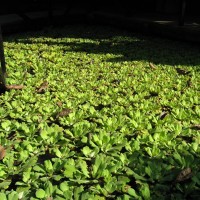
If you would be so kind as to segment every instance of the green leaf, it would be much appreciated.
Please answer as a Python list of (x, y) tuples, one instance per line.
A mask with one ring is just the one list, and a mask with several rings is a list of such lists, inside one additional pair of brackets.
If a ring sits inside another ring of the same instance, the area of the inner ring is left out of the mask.
[(11, 183), (11, 180), (5, 180), (1, 182), (0, 183), (0, 189), (7, 189)]
[(39, 189), (35, 192), (37, 193), (35, 194), (37, 198), (41, 199), (45, 197), (46, 194), (44, 190), (43, 189)]
[(61, 197), (57, 195), (56, 194), (56, 198), (55, 196), (56, 200), (66, 200), (66, 198)]
[(146, 147), (145, 149), (149, 156), (152, 157), (152, 149), (150, 147)]
[(49, 181), (47, 181), (44, 185), (44, 187), (46, 195), (47, 196), (49, 197), (52, 196), (52, 195), (54, 191), (54, 189), (52, 183)]
[(145, 200), (149, 200), (150, 198), (150, 194), (149, 185), (147, 184), (142, 184), (141, 189), (140, 190), (142, 195)]
[(79, 160), (79, 165), (81, 169), (81, 170), (86, 177), (89, 177), (88, 167), (86, 162), (83, 160)]
[(40, 133), (40, 137), (41, 135), (42, 139), (46, 140), (47, 138), (48, 140), (49, 134), (47, 131), (47, 130), (42, 130)]
[(20, 171), (26, 171), (31, 167), (35, 165), (38, 159), (38, 157), (36, 156), (34, 156), (32, 157), (26, 161), (24, 165), (21, 167)]
[(71, 200), (73, 195), (72, 192), (73, 191), (67, 190), (69, 191), (65, 191), (63, 192), (63, 196), (64, 196), (66, 200)]
[(102, 176), (103, 172), (107, 165), (105, 155), (104, 157), (101, 153), (101, 155), (97, 155), (95, 161), (94, 165), (93, 166), (93, 170), (92, 174), (94, 178), (98, 178)]
[(184, 165), (185, 163), (184, 162), (184, 158), (177, 152), (176, 151), (173, 155), (173, 157), (174, 157), (176, 161), (179, 161), (177, 162), (181, 165)]
[(42, 165), (37, 165), (33, 167), (33, 170), (37, 172), (40, 172), (45, 173), (45, 170)]
[(62, 155), (61, 151), (57, 148), (55, 146), (54, 151), (55, 153), (58, 158), (61, 158), (62, 156)]
[(1, 192), (0, 195), (0, 199), (3, 200), (7, 200), (6, 194)]
[(76, 172), (76, 170), (75, 166), (71, 165), (65, 165), (65, 169), (64, 173), (65, 177), (72, 178), (73, 178), (74, 172)]
[(30, 131), (28, 125), (24, 123), (21, 124), (21, 129), (23, 130), (25, 134), (30, 134)]
[(23, 172), (23, 180), (25, 183), (29, 181), (30, 177), (30, 170), (28, 171)]
[(10, 130), (11, 122), (12, 121), (7, 120), (3, 122), (2, 121), (1, 125), (4, 130), (9, 131)]
[(137, 199), (138, 199), (138, 195), (137, 195), (135, 190), (134, 189), (130, 187), (129, 189), (128, 187), (128, 191), (127, 191), (129, 195), (133, 196), (134, 197)]
[(118, 181), (114, 178), (112, 179), (104, 185), (104, 187), (108, 193), (112, 194), (116, 189), (117, 191), (117, 185), (118, 187), (117, 182)]
[(18, 197), (18, 193), (14, 191), (10, 191), (12, 192), (8, 195), (8, 200), (18, 200), (19, 198)]
[(87, 143), (88, 142), (88, 138), (84, 136), (81, 140), (82, 143)]
[(199, 144), (200, 143), (195, 142), (193, 144), (192, 142), (192, 147), (195, 152), (198, 150)]
[(83, 154), (87, 157), (91, 154), (92, 150), (87, 146), (85, 146), (82, 150)]
[(60, 188), (63, 192), (68, 190), (69, 188), (68, 182), (65, 181), (60, 184)]
[(98, 146), (102, 146), (103, 143), (95, 133), (93, 136), (94, 143), (95, 142)]
[(132, 170), (128, 172), (131, 173), (136, 180), (146, 181), (146, 177), (145, 179), (144, 177), (139, 175), (133, 171)]
[(81, 193), (84, 191), (84, 187), (82, 186), (78, 187), (77, 186), (74, 190), (74, 200), (79, 200), (81, 196)]
[(50, 160), (45, 160), (44, 163), (45, 168), (47, 172), (52, 173), (53, 171), (53, 166)]

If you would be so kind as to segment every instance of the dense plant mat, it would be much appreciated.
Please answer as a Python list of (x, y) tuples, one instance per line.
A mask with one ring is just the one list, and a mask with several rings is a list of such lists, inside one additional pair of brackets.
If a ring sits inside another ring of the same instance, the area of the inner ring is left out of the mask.
[(13, 35), (4, 42), (8, 76), (7, 85), (23, 86), (18, 90), (10, 90), (0, 95), (0, 195), (1, 200), (7, 199), (12, 200), (19, 199), (28, 200), (41, 199), (72, 200), (102, 200), (106, 199), (125, 200), (137, 199), (141, 200), (158, 199), (200, 199), (200, 63), (200, 50), (195, 45), (151, 37), (144, 37), (109, 27), (76, 25), (72, 25), (62, 28), (46, 28), (42, 31), (23, 34)]

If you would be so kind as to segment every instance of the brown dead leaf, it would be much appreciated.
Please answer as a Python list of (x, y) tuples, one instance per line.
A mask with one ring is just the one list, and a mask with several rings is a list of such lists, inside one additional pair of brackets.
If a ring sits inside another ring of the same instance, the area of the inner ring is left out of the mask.
[(169, 113), (167, 111), (163, 111), (160, 115), (159, 117), (161, 120), (165, 118), (165, 116)]
[(24, 88), (24, 86), (22, 85), (6, 85), (6, 89), (12, 89), (19, 90)]
[(192, 125), (191, 128), (192, 129), (196, 130), (200, 130), (200, 124), (194, 124), (196, 125)]
[(153, 69), (156, 69), (155, 65), (153, 63), (149, 62), (149, 66)]
[(72, 111), (72, 110), (68, 108), (64, 108), (63, 110), (56, 115), (56, 118), (68, 116)]
[(182, 170), (178, 175), (175, 181), (175, 183), (182, 182), (191, 178), (192, 176), (192, 172), (191, 168), (186, 168)]
[(192, 86), (192, 82), (190, 77), (189, 80), (187, 82), (187, 86), (190, 87)]
[(37, 88), (37, 93), (44, 93), (45, 91), (48, 87), (48, 83), (49, 82), (45, 81)]
[(0, 145), (0, 160), (1, 160), (5, 157), (6, 153), (6, 151), (4, 147)]
[(56, 104), (60, 107), (62, 107), (63, 103), (60, 101), (59, 100)]
[(190, 73), (190, 71), (187, 71), (180, 68), (176, 68), (177, 73), (181, 75), (186, 75)]
[(53, 197), (47, 197), (47, 199), (45, 200), (53, 200)]

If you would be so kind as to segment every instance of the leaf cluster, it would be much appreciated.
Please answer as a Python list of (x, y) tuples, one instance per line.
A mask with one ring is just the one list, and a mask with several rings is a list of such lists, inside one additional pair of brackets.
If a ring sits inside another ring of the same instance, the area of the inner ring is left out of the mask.
[(64, 28), (50, 29), (25, 35), (16, 35), (9, 38), (5, 44), (5, 53), (8, 69), (8, 84), (24, 85), (23, 90), (10, 90), (0, 96), (0, 199), (26, 199), (65, 200), (69, 199), (94, 200), (115, 199), (119, 200), (144, 199), (196, 199), (200, 198), (199, 146), (200, 142), (200, 104), (199, 61), (198, 50), (186, 44), (161, 39), (131, 35), (123, 31), (112, 28), (93, 26), (70, 25)]

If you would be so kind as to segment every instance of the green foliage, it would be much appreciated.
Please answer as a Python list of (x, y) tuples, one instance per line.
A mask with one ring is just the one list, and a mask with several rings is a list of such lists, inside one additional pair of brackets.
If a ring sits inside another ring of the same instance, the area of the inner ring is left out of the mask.
[(134, 36), (126, 32), (106, 27), (92, 27), (74, 25), (63, 28), (47, 29), (39, 32), (13, 36), (5, 41), (5, 53), (8, 70), (7, 84), (22, 84), (26, 86), (21, 90), (10, 90), (0, 96), (0, 158), (0, 199), (25, 199), (96, 200), (115, 199), (119, 200), (146, 199), (199, 199), (200, 187), (199, 155), (200, 133), (200, 94), (199, 69), (200, 65), (199, 50), (193, 46), (179, 42), (149, 37)]

